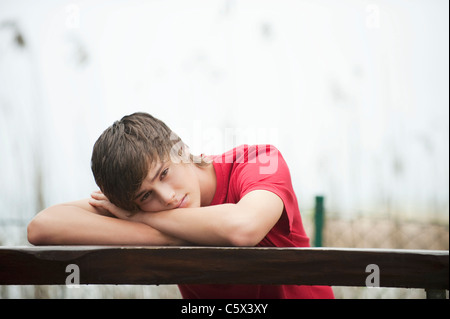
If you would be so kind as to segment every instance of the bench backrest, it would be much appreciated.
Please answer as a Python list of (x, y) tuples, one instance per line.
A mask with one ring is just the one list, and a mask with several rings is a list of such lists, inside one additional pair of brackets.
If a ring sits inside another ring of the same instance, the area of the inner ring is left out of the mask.
[(437, 291), (441, 297), (443, 291), (448, 290), (449, 280), (449, 251), (360, 249), (320, 248), (192, 247), (123, 247), (101, 246), (45, 246), (43, 247), (0, 247), (0, 285), (8, 284), (21, 285), (50, 284), (64, 285), (75, 267), (78, 272), (80, 284), (292, 284), (342, 286), (370, 286), (416, 288), (423, 288), (430, 292), (429, 297)]

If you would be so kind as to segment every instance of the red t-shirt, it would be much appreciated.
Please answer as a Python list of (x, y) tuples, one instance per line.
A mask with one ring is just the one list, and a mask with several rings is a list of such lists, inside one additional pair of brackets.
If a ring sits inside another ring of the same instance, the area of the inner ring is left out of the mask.
[[(264, 238), (257, 246), (264, 247), (309, 247), (309, 239), (304, 230), (296, 196), (293, 189), (289, 170), (286, 163), (281, 154), (273, 145), (242, 145), (218, 156), (213, 157), (213, 163), (217, 179), (217, 185), (214, 197), (211, 205), (230, 203), (236, 203), (249, 192), (256, 190), (265, 190), (270, 191), (279, 196), (284, 204), (284, 210), (279, 220)], [(289, 299), (334, 298), (331, 287), (317, 286), (282, 285), (178, 285), (184, 299), (236, 299), (240, 298), (251, 299), (277, 299), (284, 298)]]

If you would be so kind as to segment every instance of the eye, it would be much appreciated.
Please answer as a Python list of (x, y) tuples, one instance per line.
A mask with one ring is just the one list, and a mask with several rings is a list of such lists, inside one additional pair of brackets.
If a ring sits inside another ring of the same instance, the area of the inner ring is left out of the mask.
[(161, 180), (168, 174), (169, 168), (167, 168), (163, 170), (160, 176), (160, 180)]
[(146, 193), (142, 196), (141, 201), (145, 201), (152, 193), (152, 191), (150, 191)]

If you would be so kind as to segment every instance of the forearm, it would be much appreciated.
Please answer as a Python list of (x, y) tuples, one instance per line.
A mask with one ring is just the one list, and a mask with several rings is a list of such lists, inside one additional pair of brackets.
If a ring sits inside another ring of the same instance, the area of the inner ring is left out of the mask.
[(245, 224), (238, 219), (246, 216), (237, 212), (238, 207), (234, 204), (225, 204), (213, 206), (194, 208), (185, 208), (170, 210), (154, 213), (141, 213), (138, 218), (139, 222), (149, 225), (160, 231), (175, 237), (180, 238), (199, 245), (232, 246), (240, 246), (239, 237), (241, 228), (238, 226)]
[(93, 206), (110, 212), (120, 219), (141, 223), (159, 231), (164, 234), (198, 245), (233, 246), (255, 246), (262, 240), (280, 218), (283, 210), (283, 201), (276, 195), (266, 190), (256, 190), (246, 194), (237, 204), (224, 204), (204, 207), (182, 208), (166, 210), (159, 212), (146, 212), (142, 211), (131, 215), (127, 211), (117, 207), (113, 204), (101, 193), (94, 193), (89, 203)]
[(226, 204), (194, 208), (183, 208), (153, 213), (140, 213), (135, 216), (137, 221), (147, 224), (164, 233), (201, 245), (234, 246), (255, 246), (262, 240), (278, 221), (283, 211), (284, 205), (280, 197), (268, 191), (260, 190), (250, 192), (246, 195), (236, 204)]
[(149, 226), (144, 224), (100, 215), (86, 209), (82, 206), (64, 205), (56, 205), (41, 212), (31, 221), (28, 227), (28, 238), (30, 242), (35, 245), (185, 245), (189, 243), (165, 234)]

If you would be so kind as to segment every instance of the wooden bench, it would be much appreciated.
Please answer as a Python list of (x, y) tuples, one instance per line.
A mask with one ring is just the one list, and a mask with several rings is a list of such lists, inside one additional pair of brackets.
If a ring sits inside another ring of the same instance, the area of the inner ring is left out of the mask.
[(78, 272), (80, 284), (262, 284), (286, 284), (348, 286), (364, 286), (378, 275), (379, 286), (384, 287), (419, 288), (427, 290), (427, 298), (445, 298), (449, 285), (449, 251), (411, 250), (355, 249), (337, 248), (295, 248), (185, 247), (127, 247), (105, 246), (54, 246), (32, 247), (12, 247), (2, 246), (0, 250), (0, 285), (66, 285), (69, 277), (75, 274), (74, 266)]

